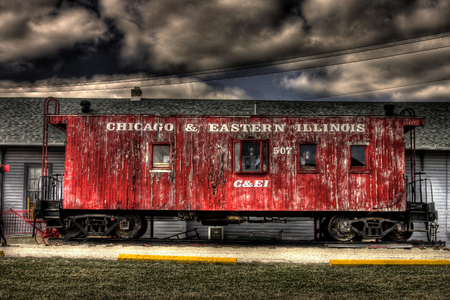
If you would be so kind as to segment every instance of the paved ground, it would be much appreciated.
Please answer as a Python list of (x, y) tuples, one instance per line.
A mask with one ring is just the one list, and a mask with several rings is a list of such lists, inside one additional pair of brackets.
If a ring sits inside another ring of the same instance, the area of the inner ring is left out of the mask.
[(330, 259), (450, 259), (450, 252), (446, 249), (424, 248), (402, 249), (376, 249), (358, 248), (354, 249), (342, 248), (308, 247), (269, 247), (265, 246), (259, 247), (249, 247), (175, 246), (127, 246), (119, 244), (93, 245), (88, 244), (78, 245), (52, 245), (48, 246), (32, 244), (11, 244), (11, 246), (0, 248), (4, 253), (6, 257), (63, 257), (72, 258), (117, 260), (118, 254), (161, 255), (194, 256), (211, 257), (236, 257), (238, 262), (257, 262), (272, 263), (276, 262), (293, 263), (329, 263)]

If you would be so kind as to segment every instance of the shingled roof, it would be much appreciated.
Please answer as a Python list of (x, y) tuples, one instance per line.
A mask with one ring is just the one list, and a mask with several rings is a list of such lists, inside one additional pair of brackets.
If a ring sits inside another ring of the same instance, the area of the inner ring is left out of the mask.
[[(214, 115), (237, 116), (254, 116), (255, 102), (257, 115), (276, 116), (286, 115), (291, 116), (340, 116), (363, 115), (384, 115), (384, 103), (378, 102), (327, 102), (291, 101), (222, 100), (168, 99), (143, 99), (137, 102), (131, 102), (129, 98), (125, 99), (98, 99), (60, 98), (61, 114), (74, 114), (81, 113), (80, 101), (85, 100), (91, 101), (91, 114), (135, 114), (158, 115)], [(0, 145), (37, 145), (42, 143), (42, 120), (44, 98), (0, 98)], [(407, 107), (414, 110), (417, 116), (427, 117), (426, 126), (416, 131), (416, 145), (418, 149), (431, 149), (450, 150), (450, 123), (448, 119), (450, 112), (450, 102), (398, 102), (389, 104), (394, 104), (396, 114)], [(55, 128), (51, 128), (49, 143), (61, 145), (65, 140), (64, 134)]]

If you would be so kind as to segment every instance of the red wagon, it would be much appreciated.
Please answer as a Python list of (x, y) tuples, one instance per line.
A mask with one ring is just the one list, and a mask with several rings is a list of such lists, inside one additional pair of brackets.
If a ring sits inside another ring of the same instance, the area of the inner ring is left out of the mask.
[[(59, 236), (57, 229), (51, 228), (46, 228), (44, 221), (35, 219), (25, 218), (24, 215), (27, 215), (28, 212), (25, 210), (20, 211), (16, 211), (11, 208), (9, 209), (14, 215), (27, 224), (33, 228), (32, 233), (34, 237), (37, 245), (44, 244), (48, 245), (48, 238), (58, 238)], [(17, 233), (21, 234), (28, 233), (28, 230), (24, 229), (19, 222), (15, 222), (9, 219), (8, 225), (16, 228)]]

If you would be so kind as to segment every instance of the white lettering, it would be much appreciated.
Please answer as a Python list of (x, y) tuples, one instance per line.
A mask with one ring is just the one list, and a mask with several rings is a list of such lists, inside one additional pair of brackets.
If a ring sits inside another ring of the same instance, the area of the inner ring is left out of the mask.
[(285, 130), (286, 124), (280, 124), (282, 125), (276, 124), (275, 125), (275, 132), (279, 132), (278, 131), (284, 132)]
[(239, 130), (239, 124), (232, 124), (231, 127), (231, 132), (238, 132)]
[(142, 131), (142, 128), (144, 126), (140, 123), (135, 123), (134, 126), (134, 130), (138, 131)]
[(173, 131), (174, 129), (174, 125), (170, 123), (164, 125), (164, 129), (167, 131)]
[(248, 124), (241, 124), (240, 126), (243, 132), (248, 132), (250, 129), (250, 125)]
[(120, 130), (126, 130), (126, 127), (127, 123), (117, 123), (117, 128), (118, 132)]
[(152, 124), (150, 123), (144, 123), (146, 124), (140, 123), (107, 123), (106, 126), (106, 130), (110, 131), (114, 130), (119, 131), (128, 131), (126, 130), (133, 131), (164, 131), (162, 130), (169, 131), (173, 131), (174, 129), (174, 124), (170, 123), (165, 124), (159, 123)]
[(245, 187), (253, 187), (253, 185), (250, 180), (246, 180), (243, 184), (242, 186)]
[(306, 132), (311, 132), (312, 130), (310, 127), (308, 131), (308, 128), (309, 124), (303, 124), (303, 131)]
[(218, 124), (209, 124), (209, 131), (212, 132), (217, 132), (218, 130)]
[(341, 131), (344, 132), (349, 132), (350, 128), (350, 125), (348, 124), (342, 124), (341, 127)]
[(236, 180), (234, 183), (234, 187), (240, 188), (242, 185), (242, 180)]
[(246, 187), (259, 188), (264, 187), (268, 187), (269, 183), (269, 180), (256, 180), (253, 182), (249, 180), (244, 181), (242, 180), (236, 180), (233, 184), (234, 187), (239, 188)]
[(228, 128), (227, 124), (223, 124), (220, 130), (220, 132), (229, 132), (229, 128)]
[(339, 124), (330, 124), (330, 131), (335, 131), (339, 132), (340, 130)]
[(251, 127), (251, 131), (254, 132), (260, 132), (261, 130), (261, 126), (258, 124), (252, 124)]
[(190, 132), (197, 132), (197, 127), (196, 127), (192, 124), (187, 124), (185, 130), (185, 131)]
[(255, 187), (263, 187), (263, 180), (256, 180), (254, 186)]
[(153, 130), (150, 123), (146, 124), (146, 125), (143, 130), (146, 131), (153, 131)]
[(268, 124), (262, 124), (262, 132), (272, 132), (272, 125)]
[(320, 132), (323, 130), (318, 128), (319, 124), (313, 124), (313, 131), (316, 132)]
[(357, 127), (357, 132), (364, 132), (365, 130), (365, 124), (358, 124)]

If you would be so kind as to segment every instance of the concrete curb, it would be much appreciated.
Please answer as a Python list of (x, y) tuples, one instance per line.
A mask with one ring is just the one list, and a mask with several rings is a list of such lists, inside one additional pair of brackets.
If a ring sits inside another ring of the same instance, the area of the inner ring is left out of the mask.
[(450, 260), (406, 260), (402, 259), (394, 260), (396, 259), (382, 260), (347, 260), (343, 259), (341, 260), (330, 260), (329, 265), (335, 267), (353, 266), (374, 265), (411, 265), (415, 266), (434, 265), (450, 265)]
[(232, 258), (210, 257), (205, 257), (183, 256), (178, 256), (156, 255), (143, 255), (123, 254), (119, 254), (118, 261), (170, 261), (180, 263), (207, 263), (211, 264), (215, 263), (220, 264), (237, 264), (237, 258)]

